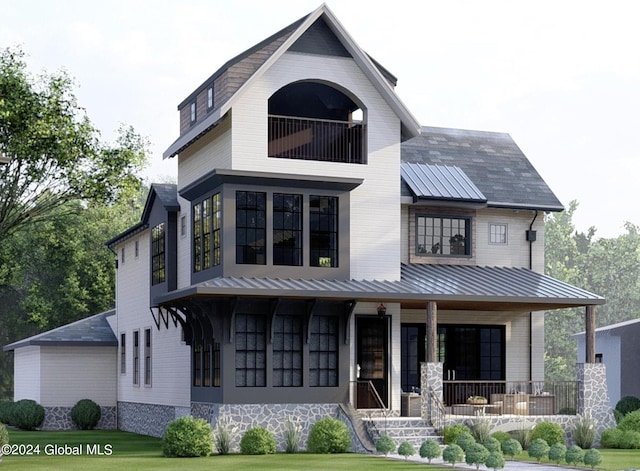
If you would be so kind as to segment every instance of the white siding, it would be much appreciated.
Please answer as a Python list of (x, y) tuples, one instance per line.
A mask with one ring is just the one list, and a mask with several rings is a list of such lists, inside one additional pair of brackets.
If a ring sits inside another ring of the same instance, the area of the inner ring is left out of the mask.
[(14, 400), (31, 399), (40, 402), (41, 398), (41, 385), (40, 374), (41, 370), (40, 353), (40, 346), (27, 346), (16, 349), (14, 355)]
[(102, 406), (116, 406), (116, 348), (91, 346), (82, 347), (60, 346), (42, 346), (41, 351), (41, 382), (42, 386), (40, 404), (46, 407), (58, 406), (63, 407), (71, 407), (81, 399), (90, 399)]

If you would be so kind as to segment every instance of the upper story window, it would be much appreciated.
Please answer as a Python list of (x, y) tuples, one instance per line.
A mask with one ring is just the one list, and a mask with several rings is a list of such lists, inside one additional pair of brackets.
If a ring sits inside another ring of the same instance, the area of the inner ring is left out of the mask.
[(152, 228), (151, 254), (152, 262), (152, 285), (163, 283), (166, 279), (165, 239), (165, 223), (161, 223)]
[(296, 194), (292, 194), (274, 193), (273, 198), (273, 265), (281, 265), (302, 266), (302, 195)]
[(507, 245), (507, 224), (501, 223), (489, 223), (489, 244), (503, 245)]
[(266, 264), (266, 193), (262, 192), (244, 191), (236, 191), (236, 263), (241, 264), (255, 264), (262, 265)]
[(310, 251), (310, 265), (318, 267), (338, 267), (338, 198), (329, 196), (317, 196), (311, 195), (309, 199)]
[(199, 272), (220, 264), (221, 254), (221, 221), (222, 211), (220, 194), (218, 193), (193, 205), (193, 268), (194, 272)]
[(269, 98), (268, 111), (269, 115), (268, 126), (268, 157), (348, 163), (366, 164), (366, 128), (361, 107), (341, 91), (326, 84), (314, 82), (297, 82), (288, 85), (279, 90)]
[(214, 104), (214, 90), (213, 86), (210, 86), (207, 90), (207, 106), (208, 110), (212, 109)]
[(197, 112), (196, 114), (197, 109), (196, 107), (196, 103), (195, 101), (190, 104), (190, 123), (192, 124), (196, 122), (197, 116)]
[(471, 256), (471, 246), (470, 242), (471, 236), (471, 219), (464, 217), (417, 216), (416, 223), (416, 254), (421, 255), (467, 256)]

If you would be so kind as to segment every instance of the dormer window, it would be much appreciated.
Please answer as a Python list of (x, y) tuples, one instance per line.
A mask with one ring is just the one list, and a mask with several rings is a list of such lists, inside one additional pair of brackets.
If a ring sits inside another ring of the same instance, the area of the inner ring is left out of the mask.
[(195, 101), (190, 104), (190, 123), (193, 124), (195, 123), (197, 118), (196, 109), (196, 103)]

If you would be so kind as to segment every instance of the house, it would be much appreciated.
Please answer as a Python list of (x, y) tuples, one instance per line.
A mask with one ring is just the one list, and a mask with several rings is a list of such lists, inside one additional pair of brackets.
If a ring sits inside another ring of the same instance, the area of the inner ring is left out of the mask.
[[(640, 397), (640, 379), (633, 373), (635, 362), (640, 356), (640, 346), (637, 341), (640, 335), (640, 319), (629, 320), (595, 329), (596, 361), (605, 365), (607, 373), (607, 384), (612, 408), (622, 397), (629, 396)], [(581, 332), (570, 336), (578, 341), (578, 348), (577, 363), (584, 363), (585, 332)]]
[(278, 433), (293, 416), (308, 426), (326, 414), (346, 420), (358, 436), (358, 417), (416, 415), (432, 424), (436, 415), (474, 412), (465, 401), (470, 396), (484, 396), (501, 427), (517, 412), (534, 418), (556, 416), (563, 406), (574, 411), (590, 408), (612, 421), (611, 411), (601, 407), (600, 371), (589, 354), (582, 378), (564, 393), (544, 381), (544, 310), (581, 306), (586, 308), (587, 351), (592, 351), (591, 323), (603, 298), (544, 275), (544, 213), (563, 210), (563, 206), (508, 134), (421, 126), (393, 91), (397, 79), (359, 47), (325, 4), (224, 64), (179, 104), (180, 134), (163, 155), (178, 160), (178, 184), (152, 184), (140, 223), (106, 243), (118, 256), (115, 336), (118, 340), (117, 428), (160, 436), (171, 419), (186, 414), (233, 423), (241, 431), (259, 423)]

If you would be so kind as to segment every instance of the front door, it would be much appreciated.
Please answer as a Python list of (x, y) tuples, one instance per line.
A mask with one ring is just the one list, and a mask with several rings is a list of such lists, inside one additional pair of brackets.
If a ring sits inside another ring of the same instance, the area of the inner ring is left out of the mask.
[(356, 317), (357, 352), (356, 352), (358, 375), (356, 407), (360, 409), (388, 407), (388, 317), (366, 317)]

